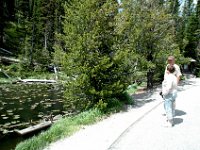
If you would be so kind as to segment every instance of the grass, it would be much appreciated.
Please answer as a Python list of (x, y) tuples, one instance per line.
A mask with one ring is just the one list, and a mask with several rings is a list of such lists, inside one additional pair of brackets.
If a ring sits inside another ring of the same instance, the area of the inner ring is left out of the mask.
[(129, 95), (131, 95), (135, 93), (138, 87), (138, 85), (136, 84), (132, 84), (131, 86), (130, 84), (126, 91)]
[(79, 130), (82, 126), (92, 124), (96, 122), (102, 118), (103, 116), (103, 114), (97, 109), (93, 109), (88, 111), (80, 113), (79, 115), (73, 117), (69, 117), (62, 119), (54, 124), (50, 129), (44, 132), (43, 132), (37, 136), (35, 136), (18, 144), (15, 150), (41, 150), (45, 148), (48, 144), (57, 140), (71, 135), (75, 132)]
[(145, 82), (143, 82), (139, 84), (135, 83), (131, 85), (130, 84), (126, 91), (129, 95), (133, 95), (138, 89), (141, 89), (147, 86), (147, 83)]

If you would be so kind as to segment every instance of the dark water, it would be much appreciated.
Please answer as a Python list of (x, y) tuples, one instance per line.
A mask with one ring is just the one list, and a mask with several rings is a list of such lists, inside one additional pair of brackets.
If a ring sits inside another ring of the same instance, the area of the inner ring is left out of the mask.
[(21, 129), (30, 126), (30, 124), (35, 124), (48, 116), (53, 115), (53, 116), (64, 113), (63, 102), (63, 87), (59, 85), (55, 85), (47, 84), (49, 85), (41, 84), (17, 84), (15, 85), (11, 84), (6, 85), (0, 85), (0, 150), (10, 150), (15, 148), (16, 144), (28, 137), (21, 137), (16, 135), (12, 131), (16, 129)]

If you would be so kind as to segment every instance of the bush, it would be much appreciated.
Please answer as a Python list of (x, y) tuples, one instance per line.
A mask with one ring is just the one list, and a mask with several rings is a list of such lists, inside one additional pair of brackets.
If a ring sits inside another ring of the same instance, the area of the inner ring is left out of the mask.
[(9, 76), (14, 77), (18, 77), (19, 75), (19, 65), (17, 64), (12, 64), (8, 66), (2, 66), (2, 67)]
[[(102, 101), (104, 100), (99, 100), (99, 101), (96, 105), (95, 103), (95, 108), (96, 108), (104, 112), (107, 108), (108, 103), (104, 102)], [(109, 102), (109, 104), (110, 104), (110, 103)]]
[(195, 75), (198, 77), (200, 77), (200, 65), (197, 65), (195, 71)]

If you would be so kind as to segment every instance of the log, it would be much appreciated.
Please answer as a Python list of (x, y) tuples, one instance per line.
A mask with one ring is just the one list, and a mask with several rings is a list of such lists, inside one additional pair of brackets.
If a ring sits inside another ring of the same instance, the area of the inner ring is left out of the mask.
[(41, 130), (50, 126), (54, 123), (62, 118), (62, 115), (57, 115), (53, 117), (51, 121), (51, 118), (49, 118), (49, 121), (45, 121), (33, 126), (31, 126), (27, 128), (20, 130), (15, 130), (16, 133), (20, 135), (25, 135), (30, 133), (35, 132), (39, 130)]
[(56, 80), (52, 80), (40, 79), (23, 79), (18, 81), (26, 83), (30, 82), (34, 82), (47, 83), (56, 83), (57, 81)]
[(8, 54), (13, 55), (13, 53), (3, 48), (0, 48), (1, 51), (3, 51), (3, 53), (7, 53)]
[(21, 130), (15, 130), (16, 133), (20, 135), (25, 135), (36, 131), (41, 130), (48, 127), (52, 125), (52, 122), (50, 121), (47, 121), (40, 123), (36, 125), (32, 126), (29, 127)]
[(3, 56), (5, 57), (0, 57), (0, 61), (2, 62), (9, 63), (19, 63), (20, 61), (21, 60), (10, 57), (7, 57)]

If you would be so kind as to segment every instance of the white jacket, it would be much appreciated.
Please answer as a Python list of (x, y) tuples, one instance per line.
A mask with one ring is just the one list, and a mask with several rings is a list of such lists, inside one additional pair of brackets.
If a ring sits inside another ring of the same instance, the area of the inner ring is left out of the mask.
[(168, 95), (166, 94), (172, 93), (172, 94), (176, 92), (177, 92), (177, 79), (175, 75), (173, 74), (166, 74), (165, 77), (164, 81), (162, 83), (162, 94), (164, 95)]
[[(182, 75), (180, 69), (180, 67), (176, 64), (172, 65), (175, 67), (175, 72), (173, 74), (177, 77), (183, 76)], [(167, 67), (170, 65), (168, 64), (165, 69), (164, 80), (168, 74), (167, 71)]]

